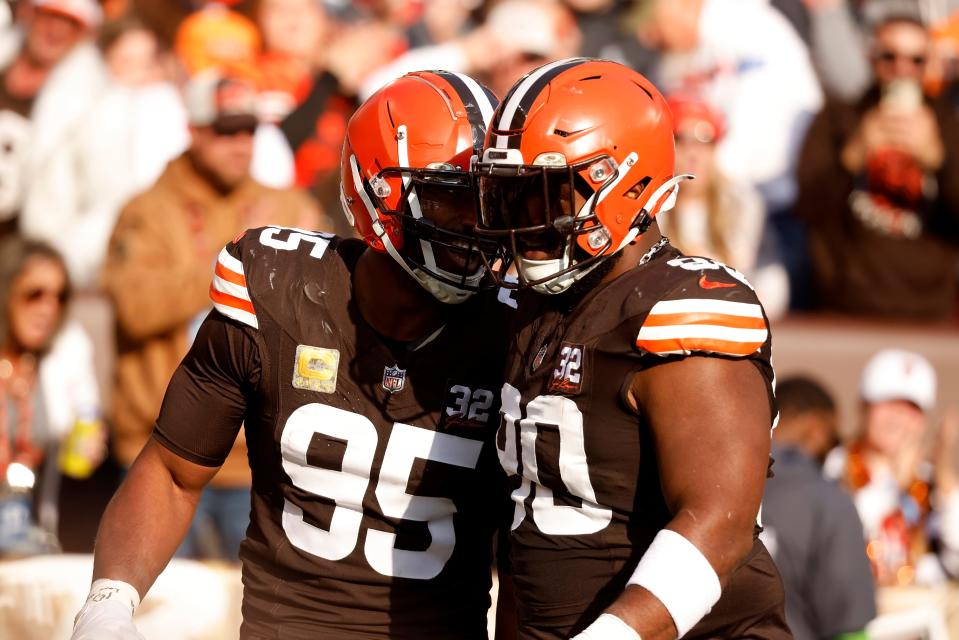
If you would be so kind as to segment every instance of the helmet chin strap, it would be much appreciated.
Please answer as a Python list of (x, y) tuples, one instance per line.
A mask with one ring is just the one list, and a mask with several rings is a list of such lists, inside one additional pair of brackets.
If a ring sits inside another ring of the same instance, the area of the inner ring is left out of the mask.
[[(602, 258), (586, 268), (565, 273), (552, 279), (532, 286), (533, 290), (539, 293), (555, 295), (563, 292), (570, 288), (573, 284), (585, 276), (602, 263)], [(557, 271), (557, 263), (562, 265), (566, 259), (542, 260), (534, 260), (522, 258), (517, 258), (517, 268), (523, 269), (524, 277), (531, 281), (544, 278)], [(565, 265), (558, 268), (565, 269)]]
[[(695, 179), (695, 176), (691, 174), (681, 174), (671, 178), (665, 182), (656, 189), (647, 201), (641, 212), (654, 217), (662, 213), (672, 210), (676, 203), (678, 195), (678, 186), (682, 181)], [(671, 188), (672, 191), (661, 205), (657, 208), (655, 205)]]

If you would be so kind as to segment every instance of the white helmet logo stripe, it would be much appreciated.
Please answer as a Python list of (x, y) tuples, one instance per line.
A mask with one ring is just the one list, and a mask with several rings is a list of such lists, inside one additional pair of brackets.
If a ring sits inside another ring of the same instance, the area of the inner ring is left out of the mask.
[(480, 110), (484, 125), (488, 127), (491, 121), (495, 109), (489, 97), (476, 81), (467, 75), (456, 73), (452, 73), (465, 84), (474, 97)]
[[(568, 59), (563, 59), (543, 66), (530, 73), (516, 88), (509, 97), (508, 101), (503, 107), (496, 129), (503, 131), (509, 130), (517, 109), (528, 92), (542, 76), (561, 66), (568, 65), (574, 60)], [(508, 136), (498, 134), (496, 142), (496, 148), (501, 149), (507, 148)]]

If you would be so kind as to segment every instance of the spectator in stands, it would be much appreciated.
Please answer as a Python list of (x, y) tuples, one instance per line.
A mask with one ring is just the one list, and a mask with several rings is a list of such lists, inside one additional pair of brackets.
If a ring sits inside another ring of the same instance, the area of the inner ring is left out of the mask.
[(282, 120), (301, 102), (311, 88), (313, 73), (321, 58), (323, 45), (328, 43), (332, 26), (322, 5), (314, 0), (258, 0), (254, 16), (263, 41), (263, 51), (256, 63), (260, 77), (261, 104), (265, 104), (266, 117), (275, 122)]
[[(207, 72), (193, 79), (188, 88), (187, 102), (193, 141), (188, 151), (172, 161), (153, 187), (124, 206), (112, 236), (104, 272), (106, 288), (113, 301), (117, 318), (118, 356), (114, 400), (114, 450), (121, 465), (129, 466), (148, 438), (170, 376), (185, 353), (200, 322), (210, 307), (209, 288), (216, 256), (225, 244), (243, 229), (270, 224), (314, 228), (319, 226), (317, 210), (300, 191), (271, 189), (254, 181), (248, 174), (256, 125), (254, 88), (242, 80)], [(195, 525), (183, 551), (192, 555), (205, 517), (215, 518), (226, 558), (235, 559), (249, 517), (248, 476), (245, 442), (241, 436), (226, 463), (202, 498)]]
[[(388, 59), (383, 43), (375, 39), (370, 43), (359, 44), (358, 34), (375, 35), (366, 30), (379, 27), (364, 25), (338, 30), (322, 5), (314, 0), (260, 0), (254, 14), (263, 37), (264, 49), (261, 66), (270, 109), (293, 153), (296, 185), (313, 193), (327, 211), (339, 211), (339, 162), (347, 122), (355, 107), (351, 92), (337, 74), (341, 67), (350, 69), (352, 73), (362, 73), (365, 65), (377, 65)], [(335, 216), (337, 234), (349, 236), (353, 230), (343, 216)], [(349, 60), (349, 50), (359, 48), (362, 55)]]
[(466, 34), (478, 26), (474, 18), (481, 3), (474, 0), (438, 0), (434, 2), (423, 3), (422, 13), (416, 21), (406, 29), (406, 38), (410, 48), (414, 48), (447, 42), (451, 41)]
[[(209, 70), (216, 70), (227, 75), (244, 78), (258, 87), (261, 78), (259, 63), (262, 50), (262, 39), (255, 23), (245, 16), (220, 2), (209, 2), (202, 8), (188, 16), (179, 26), (174, 47), (177, 57), (190, 75)], [(289, 145), (273, 121), (262, 119), (255, 132), (254, 151), (250, 171), (255, 180), (267, 186), (285, 188), (294, 184), (294, 167)], [(263, 106), (258, 102), (258, 114)]]
[(641, 14), (643, 10), (642, 3), (624, 2), (620, 0), (565, 0), (564, 4), (573, 11), (578, 27), (582, 34), (582, 42), (579, 55), (616, 61), (630, 67), (648, 77), (654, 77), (657, 53), (644, 46), (633, 34), (629, 26), (636, 14)]
[(759, 251), (765, 220), (765, 211), (761, 197), (752, 185), (725, 175), (715, 161), (716, 146), (723, 140), (725, 120), (720, 112), (702, 100), (692, 96), (671, 96), (669, 102), (672, 113), (676, 143), (676, 172), (694, 175), (696, 179), (682, 183), (674, 209), (660, 219), (661, 227), (672, 243), (686, 254), (712, 258), (735, 268), (745, 274), (756, 288), (768, 315), (776, 318), (786, 311), (789, 299), (788, 280), (784, 268), (778, 264), (758, 264)]
[[(949, 490), (956, 486), (955, 474), (951, 464), (936, 456), (933, 464), (927, 461), (926, 450), (930, 415), (936, 403), (936, 374), (928, 360), (916, 353), (894, 349), (885, 349), (874, 355), (865, 366), (860, 382), (863, 427), (861, 436), (845, 448), (834, 450), (826, 461), (827, 475), (842, 480), (851, 492), (866, 533), (867, 549), (879, 585), (888, 585), (939, 582), (945, 576), (933, 552), (936, 542), (949, 544), (947, 540), (937, 540), (932, 515), (934, 500), (943, 505), (952, 504), (951, 496), (933, 494), (937, 486)], [(955, 514), (939, 514), (951, 519)]]
[(861, 632), (876, 615), (875, 589), (869, 561), (866, 555), (862, 524), (852, 500), (837, 484), (823, 477), (820, 466), (826, 455), (837, 443), (837, 413), (834, 400), (820, 384), (804, 376), (779, 381), (776, 391), (779, 421), (773, 435), (774, 476), (767, 481), (762, 514), (765, 530), (762, 535), (782, 575), (786, 594), (786, 618), (796, 640), (834, 639)]
[[(90, 79), (89, 59), (96, 56), (90, 45), (70, 56), (99, 24), (100, 10), (95, 0), (25, 0), (22, 39), (19, 30), (12, 28), (0, 34), (0, 150), (0, 235), (14, 231), (22, 202), (24, 185), (28, 183), (29, 165), (37, 161), (27, 156), (43, 157), (50, 151), (50, 141), (58, 139), (63, 127), (69, 125), (71, 117), (87, 107), (98, 82), (96, 77)], [(80, 85), (78, 92), (57, 108), (51, 103), (63, 99), (62, 95), (40, 108), (41, 95), (52, 83), (70, 89), (75, 81), (90, 83), (90, 87)], [(52, 78), (56, 67), (61, 67), (58, 83)]]
[(164, 46), (173, 46), (180, 24), (193, 12), (204, 4), (204, 0), (106, 0), (106, 4), (114, 4), (119, 5), (114, 13), (124, 13), (130, 10), (141, 16), (153, 32), (157, 34)]
[(826, 94), (848, 103), (857, 100), (868, 86), (872, 79), (867, 57), (863, 54), (866, 36), (850, 0), (801, 0), (809, 13), (810, 29), (810, 52)]
[[(76, 475), (88, 475), (106, 455), (105, 434), (99, 418), (100, 402), (93, 366), (92, 346), (88, 337), (77, 325), (64, 321), (70, 290), (64, 262), (50, 246), (14, 235), (0, 239), (0, 486), (0, 521), (0, 552), (50, 550), (57, 528), (57, 499), (61, 467), (57, 455), (64, 440), (79, 421), (88, 423), (81, 441), (74, 441), (77, 449), (66, 452), (74, 458), (66, 469)], [(22, 517), (33, 511), (30, 519), (14, 517), (19, 507)], [(30, 520), (39, 527), (27, 526)]]
[(255, 67), (262, 47), (260, 34), (255, 25), (250, 19), (220, 3), (210, 3), (191, 14), (179, 25), (174, 46), (176, 54), (190, 75), (212, 68), (218, 68), (235, 75), (251, 76)]
[(496, 95), (503, 97), (514, 83), (528, 73), (548, 62), (578, 55), (582, 37), (573, 15), (564, 5), (546, 0), (502, 0), (494, 4), (487, 17), (485, 26), (495, 39), (494, 44), (501, 52), (493, 57), (486, 51), (484, 66), (475, 70)]
[(931, 31), (933, 36), (933, 54), (930, 58), (926, 80), (926, 84), (932, 91), (943, 94), (943, 98), (953, 109), (955, 114), (959, 118), (959, 8), (949, 18), (934, 24)]
[(155, 181), (169, 161), (184, 151), (189, 142), (186, 113), (178, 90), (165, 70), (166, 62), (155, 36), (134, 16), (105, 25), (99, 39), (105, 62), (102, 69), (109, 77), (91, 107), (78, 121), (76, 127), (44, 164), (43, 170), (32, 175), (26, 191), (20, 227), (25, 235), (46, 241), (57, 249), (66, 261), (73, 285), (86, 292), (97, 288), (109, 238), (121, 206), (134, 195), (146, 189)]
[(500, 0), (492, 4), (483, 24), (465, 36), (444, 43), (412, 50), (371, 74), (363, 82), (359, 91), (360, 98), (365, 98), (392, 79), (411, 71), (438, 68), (471, 74), (481, 80), (501, 97), (515, 81), (530, 71), (547, 62), (577, 55), (582, 38), (572, 14), (564, 5), (548, 0)]
[(854, 105), (830, 100), (816, 119), (805, 142), (798, 172), (801, 190), (796, 210), (807, 226), (818, 301), (822, 308), (846, 313), (930, 321), (949, 318), (954, 310), (955, 291), (956, 244), (959, 214), (959, 120), (943, 101), (923, 95), (921, 81), (929, 50), (929, 38), (925, 27), (913, 16), (889, 15), (875, 27), (870, 58), (876, 82)]
[(694, 93), (717, 107), (726, 117), (727, 134), (717, 150), (717, 160), (724, 173), (750, 182), (762, 191), (769, 211), (774, 212), (788, 208), (795, 197), (794, 169), (802, 138), (808, 124), (821, 105), (821, 92), (805, 45), (783, 16), (766, 2), (743, 3), (736, 0), (654, 0), (650, 18), (640, 32), (642, 39), (664, 52), (659, 69), (661, 87), (668, 93)]
[(790, 306), (806, 305), (806, 254), (802, 228), (790, 213), (797, 191), (795, 168), (802, 139), (811, 119), (821, 106), (822, 96), (806, 45), (781, 13), (766, 2), (741, 2), (737, 0), (653, 0), (650, 19), (639, 33), (644, 42), (663, 51), (658, 71), (661, 87), (669, 93), (695, 93), (717, 107), (726, 117), (727, 133), (715, 152), (719, 168), (726, 174), (748, 182), (761, 191), (767, 212), (762, 251), (774, 262), (782, 263), (789, 274)]

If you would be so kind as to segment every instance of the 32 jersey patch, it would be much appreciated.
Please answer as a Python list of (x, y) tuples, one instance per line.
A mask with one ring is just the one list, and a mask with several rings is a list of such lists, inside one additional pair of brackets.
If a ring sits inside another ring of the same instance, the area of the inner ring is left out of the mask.
[(481, 428), (492, 424), (499, 416), (499, 396), (498, 391), (493, 389), (491, 385), (479, 383), (448, 380), (440, 421), (440, 431)]
[(584, 345), (563, 342), (559, 352), (559, 362), (553, 373), (548, 389), (552, 393), (558, 393), (574, 395), (579, 393), (582, 387), (584, 356)]

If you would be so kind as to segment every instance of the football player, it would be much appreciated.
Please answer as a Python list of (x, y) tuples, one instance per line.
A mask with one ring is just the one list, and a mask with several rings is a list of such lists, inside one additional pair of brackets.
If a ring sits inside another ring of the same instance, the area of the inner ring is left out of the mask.
[(73, 639), (137, 638), (132, 613), (176, 549), (188, 526), (201, 491), (222, 463), (242, 423), (246, 432), (252, 476), (252, 518), (241, 552), (244, 585), (242, 639), (485, 638), (497, 478), (503, 478), (493, 442), (505, 354), (508, 306), (487, 285), (484, 251), (497, 244), (478, 241), (472, 231), (477, 218), (469, 168), (479, 151), (496, 102), (492, 94), (467, 76), (437, 71), (410, 74), (391, 83), (364, 103), (350, 120), (342, 157), (342, 204), (361, 241), (272, 226), (245, 232), (220, 252), (210, 292), (216, 309), (205, 320), (194, 345), (172, 378), (153, 434), (106, 511), (97, 538), (92, 592), (77, 618)]
[(481, 200), (480, 234), (496, 238), (507, 248), (519, 280), (518, 312), (502, 395), (502, 422), (496, 439), (500, 461), (512, 480), (513, 514), (510, 557), (522, 639), (654, 640), (660, 638), (787, 638), (781, 580), (758, 536), (757, 518), (768, 465), (774, 409), (769, 324), (753, 290), (740, 273), (711, 259), (683, 256), (658, 232), (655, 216), (671, 208), (681, 176), (675, 176), (671, 114), (662, 96), (645, 77), (617, 63), (569, 58), (539, 68), (515, 84), (494, 115), (480, 164), (475, 168)]

